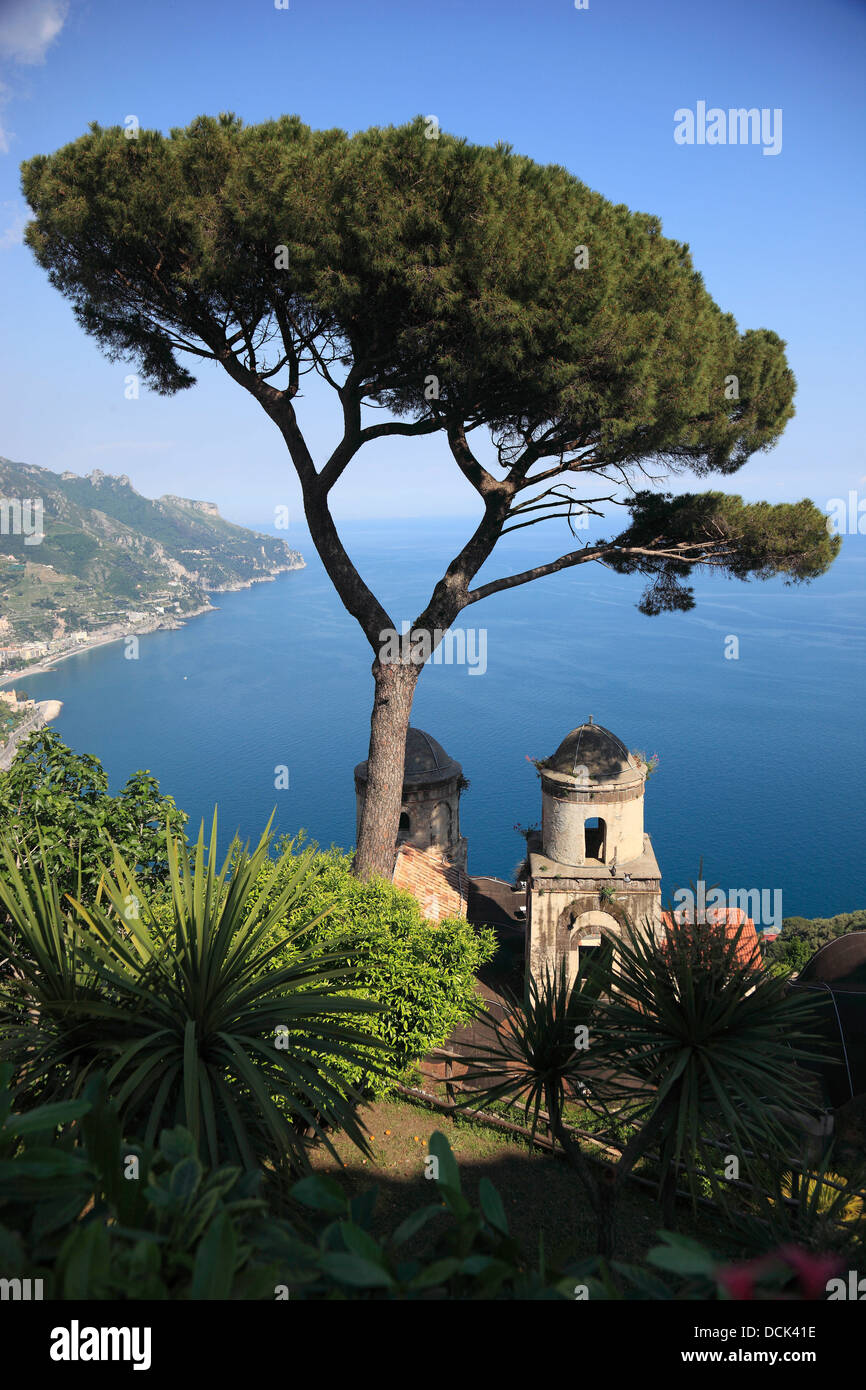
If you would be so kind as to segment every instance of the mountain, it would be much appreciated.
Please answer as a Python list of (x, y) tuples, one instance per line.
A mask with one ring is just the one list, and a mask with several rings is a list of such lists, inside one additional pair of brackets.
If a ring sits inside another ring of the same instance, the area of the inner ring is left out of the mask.
[(170, 496), (150, 500), (137, 492), (126, 475), (113, 476), (94, 469), (86, 478), (70, 472), (59, 473), (0, 457), (0, 645), (14, 646), (33, 641), (49, 642), (82, 627), (92, 632), (117, 623), (150, 619), (168, 624), (208, 606), (208, 593), (240, 587), (304, 565), (302, 556), (283, 541), (225, 521), (213, 503)]

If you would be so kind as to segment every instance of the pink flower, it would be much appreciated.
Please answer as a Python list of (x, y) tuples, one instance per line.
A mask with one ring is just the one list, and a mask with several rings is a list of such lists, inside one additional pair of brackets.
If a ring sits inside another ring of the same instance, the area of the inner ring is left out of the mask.
[(843, 1264), (841, 1258), (831, 1255), (814, 1254), (795, 1245), (787, 1245), (779, 1248), (778, 1256), (792, 1267), (797, 1275), (804, 1299), (821, 1299), (825, 1296), (827, 1281), (838, 1273)]
[(718, 1270), (716, 1276), (719, 1283), (731, 1299), (748, 1300), (755, 1297), (755, 1285), (758, 1275), (773, 1263), (764, 1256), (742, 1264), (728, 1266)]
[[(762, 1274), (778, 1268), (779, 1263), (787, 1264), (797, 1275), (800, 1293), (803, 1298), (815, 1300), (823, 1298), (826, 1290), (827, 1280), (838, 1272), (844, 1262), (838, 1257), (812, 1253), (796, 1245), (785, 1245), (772, 1252), (744, 1263), (725, 1267), (717, 1271), (716, 1279), (731, 1299), (748, 1300), (756, 1297), (756, 1283)], [(782, 1298), (793, 1296), (782, 1294)]]

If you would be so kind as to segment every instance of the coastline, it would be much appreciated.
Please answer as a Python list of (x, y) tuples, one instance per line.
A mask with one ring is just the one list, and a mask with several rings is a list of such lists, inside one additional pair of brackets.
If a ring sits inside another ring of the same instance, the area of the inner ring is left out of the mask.
[(243, 589), (250, 588), (255, 584), (265, 582), (272, 582), (279, 574), (291, 572), (306, 568), (306, 563), (302, 558), (300, 563), (281, 566), (265, 575), (258, 575), (246, 580), (240, 580), (231, 584), (211, 587), (205, 591), (209, 594), (239, 591)]
[[(217, 611), (218, 605), (208, 602), (199, 608), (191, 610), (179, 618), (163, 618), (130, 626), (112, 625), (111, 631), (94, 637), (70, 650), (15, 671), (0, 672), (0, 687), (26, 679), (31, 676), (49, 674), (62, 662), (98, 648), (122, 640), (128, 636), (137, 636), (160, 630), (175, 630), (184, 626), (188, 620), (209, 612)], [(274, 581), (278, 575), (306, 568), (306, 562), (302, 560), (300, 564), (282, 566), (267, 574), (209, 589), (206, 594), (234, 592), (249, 588), (258, 583)], [(40, 703), (59, 706), (56, 713), (48, 717), (55, 718), (63, 702), (48, 700)], [(0, 754), (0, 767), (2, 767), (2, 754)]]
[(7, 742), (0, 747), (0, 771), (7, 771), (13, 762), (19, 744), (32, 733), (44, 727), (59, 715), (63, 706), (63, 702), (53, 699), (37, 702), (33, 715), (12, 731)]

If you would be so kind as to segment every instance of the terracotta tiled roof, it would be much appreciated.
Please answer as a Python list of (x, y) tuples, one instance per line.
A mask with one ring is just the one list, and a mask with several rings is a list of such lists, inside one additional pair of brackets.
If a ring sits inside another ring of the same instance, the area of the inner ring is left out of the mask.
[(466, 917), (468, 895), (468, 881), (465, 872), (442, 858), (438, 850), (423, 850), (403, 844), (399, 850), (392, 880), (396, 887), (409, 891), (417, 900), (425, 917), (434, 921), (449, 917)]
[[(758, 964), (761, 958), (760, 946), (752, 918), (746, 916), (744, 909), (731, 907), (725, 908), (718, 907), (706, 910), (706, 921), (698, 924), (700, 931), (723, 929), (729, 939), (733, 939), (741, 926), (743, 927), (737, 947), (737, 961), (745, 965), (753, 961)], [(686, 926), (690, 924), (683, 911), (672, 916), (669, 912), (662, 912), (663, 923), (669, 929)]]

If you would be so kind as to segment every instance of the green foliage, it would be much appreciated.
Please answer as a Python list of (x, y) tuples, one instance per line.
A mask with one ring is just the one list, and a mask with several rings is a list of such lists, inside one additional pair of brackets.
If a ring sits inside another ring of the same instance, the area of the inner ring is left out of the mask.
[[(13, 731), (17, 727), (29, 717), (31, 712), (27, 710), (15, 710), (4, 703), (0, 703), (0, 749), (6, 744), (9, 736)], [(22, 702), (26, 698), (23, 692), (18, 692), (19, 698)]]
[[(641, 490), (628, 502), (633, 522), (616, 540), (624, 549), (635, 548), (642, 554), (614, 556), (611, 567), (622, 573), (639, 572), (653, 578), (639, 606), (650, 617), (664, 611), (687, 610), (694, 606), (693, 591), (683, 583), (694, 565), (706, 564), (723, 568), (736, 579), (765, 579), (781, 573), (789, 584), (807, 582), (825, 573), (840, 551), (842, 537), (829, 535), (826, 516), (808, 499), (795, 504), (744, 503), (742, 497), (715, 492), (674, 496)], [(712, 555), (720, 541), (727, 543), (724, 555)], [(653, 549), (667, 552), (660, 558), (646, 553)]]
[(254, 1260), (250, 1238), (267, 1209), (259, 1193), (260, 1175), (229, 1166), (208, 1169), (200, 1162), (192, 1136), (182, 1128), (162, 1131), (157, 1149), (123, 1141), (117, 1108), (107, 1100), (103, 1077), (92, 1077), (81, 1100), (41, 1106), (22, 1115), (10, 1113), (11, 1094), (8, 1088), (11, 1066), (0, 1067), (0, 1258), (5, 1278), (43, 1278), (43, 1297), (65, 1299), (267, 1298), (272, 1292), (277, 1272)]
[(105, 864), (110, 862), (112, 843), (134, 867), (142, 883), (150, 893), (166, 882), (168, 875), (167, 838), (183, 833), (187, 818), (170, 796), (161, 796), (157, 780), (143, 770), (133, 774), (117, 797), (109, 794), (107, 777), (98, 758), (70, 750), (54, 729), (42, 729), (30, 735), (18, 750), (9, 771), (0, 773), (0, 834), (11, 835), (29, 851), (33, 864), (40, 865), (60, 895), (79, 892), (89, 899), (95, 895)]
[(610, 942), (603, 943), (597, 960), (572, 983), (569, 979), (564, 958), (555, 973), (546, 969), (540, 980), (528, 973), (522, 998), (504, 990), (505, 1017), (501, 1020), (488, 1015), (489, 1044), (475, 1048), (464, 1079), (472, 1082), (472, 1088), (461, 1101), (464, 1106), (482, 1107), (504, 1101), (523, 1106), (525, 1122), (535, 1133), (541, 1109), (545, 1106), (557, 1130), (570, 1094), (581, 1086), (595, 1089), (596, 1053), (586, 1046), (597, 1021), (600, 995), (609, 978), (612, 956)]
[(722, 1201), (721, 1214), (741, 1247), (759, 1253), (766, 1250), (768, 1243), (782, 1246), (793, 1243), (815, 1252), (838, 1251), (854, 1266), (862, 1259), (866, 1237), (866, 1165), (862, 1161), (845, 1174), (839, 1173), (831, 1146), (818, 1162), (796, 1173), (755, 1153), (746, 1163), (744, 1175), (752, 1185), (747, 1201)]
[[(294, 116), (247, 127), (235, 116), (201, 117), (167, 137), (148, 129), (130, 142), (121, 127), (98, 127), (50, 156), (36, 156), (23, 165), (23, 190), (35, 216), (25, 238), (54, 285), (72, 300), (79, 323), (111, 354), (134, 354), (153, 388), (167, 393), (191, 385), (193, 378), (176, 358), (177, 336), (238, 316), (251, 327), (293, 314), (299, 328), (330, 332), (338, 353), (353, 361), (365, 395), (401, 414), (428, 415), (424, 378), (435, 368), (442, 384), (443, 409), (467, 420), (473, 414), (505, 430), (555, 424), (558, 440), (588, 437), (603, 420), (602, 461), (623, 462), (664, 451), (700, 471), (736, 469), (753, 450), (771, 445), (791, 415), (794, 384), (777, 335), (764, 330), (739, 335), (733, 319), (712, 302), (684, 244), (662, 237), (659, 218), (612, 205), (559, 166), (539, 166), (502, 144), (485, 148), (441, 132), (435, 141), (425, 137), (426, 120), (355, 133), (311, 130)], [(592, 273), (574, 270), (576, 228), (590, 249)], [(739, 378), (739, 399), (725, 398), (725, 375)], [(276, 265), (276, 246), (286, 246), (288, 267)]]
[[(818, 1297), (837, 1264), (790, 1244), (747, 1265), (727, 1266), (699, 1242), (663, 1230), (644, 1267), (575, 1257), (552, 1262), (541, 1249), (527, 1253), (511, 1235), (503, 1201), (491, 1181), (482, 1178), (477, 1208), (463, 1194), (458, 1164), (444, 1136), (434, 1131), (427, 1151), (436, 1164), (430, 1197), (384, 1238), (373, 1233), (376, 1188), (348, 1197), (335, 1180), (317, 1174), (294, 1185), (292, 1219), (274, 1217), (259, 1193), (258, 1176), (229, 1167), (208, 1170), (198, 1158), (193, 1137), (182, 1128), (162, 1131), (156, 1150), (123, 1139), (117, 1109), (107, 1099), (102, 1078), (92, 1077), (83, 1100), (19, 1115), (11, 1113), (7, 1069), (0, 1069), (0, 1254), (5, 1278), (42, 1278), (45, 1298), (81, 1300), (192, 1299), (439, 1300), (709, 1299), (729, 1297)], [(406, 1254), (409, 1243), (424, 1229), (434, 1238), (431, 1252), (419, 1257)]]
[(826, 918), (807, 919), (800, 917), (784, 918), (780, 935), (765, 947), (765, 958), (773, 965), (788, 974), (801, 971), (821, 946), (838, 937), (856, 931), (866, 930), (866, 908)]
[[(471, 1102), (479, 1106), (502, 1100), (523, 1103), (526, 1122), (535, 1130), (544, 1103), (553, 1133), (583, 1183), (597, 1215), (600, 1253), (615, 1250), (615, 1205), (621, 1182), (653, 1149), (659, 1152), (659, 1193), (670, 1211), (678, 1173), (681, 1169), (695, 1196), (704, 1195), (705, 1169), (714, 1192), (724, 1185), (717, 1175), (718, 1153), (713, 1144), (723, 1139), (729, 1152), (743, 1156), (750, 1150), (782, 1160), (795, 1143), (791, 1115), (813, 1109), (799, 1062), (812, 1060), (814, 1006), (787, 993), (786, 983), (762, 966), (738, 960), (738, 937), (672, 929), (660, 943), (649, 925), (622, 934), (572, 985), (562, 961), (558, 973), (529, 978), (523, 1000), (510, 999), (506, 1019), (493, 1025), (491, 1043), (476, 1051)], [(629, 1106), (622, 1154), (610, 1171), (594, 1170), (563, 1121), (567, 1103), (576, 1090), (604, 1109), (621, 1101)]]
[[(350, 993), (375, 1000), (381, 1009), (364, 1021), (363, 1028), (387, 1046), (386, 1063), (378, 1050), (370, 1053), (377, 1067), (334, 1057), (334, 1068), (356, 1087), (374, 1095), (384, 1095), (393, 1082), (403, 1077), (413, 1061), (446, 1042), (456, 1027), (471, 1020), (479, 1006), (475, 978), (478, 968), (495, 955), (496, 940), (491, 928), (478, 928), (459, 918), (430, 923), (424, 919), (415, 897), (381, 878), (363, 882), (353, 876), (350, 856), (334, 848), (313, 857), (303, 897), (273, 928), (270, 939), (275, 946), (274, 966), (287, 966), (301, 946), (314, 957), (337, 952), (357, 972)], [(281, 875), (276, 875), (267, 892), (274, 895), (281, 890)], [(314, 918), (295, 943), (291, 936)]]
[[(659, 218), (612, 204), (560, 166), (542, 166), (502, 145), (478, 146), (439, 130), (432, 140), (427, 119), (354, 133), (312, 130), (293, 115), (251, 126), (226, 114), (199, 118), (169, 134), (144, 129), (131, 141), (121, 127), (99, 127), (53, 153), (24, 162), (21, 185), (34, 214), (25, 239), (54, 286), (70, 300), (79, 323), (112, 359), (131, 358), (153, 390), (169, 395), (195, 383), (183, 353), (218, 361), (277, 420), (291, 420), (293, 458), (303, 457), (293, 404), (304, 372), (314, 369), (341, 392), (347, 434), (324, 469), (323, 497), (363, 443), (387, 433), (446, 433), (459, 465), (477, 487), (482, 474), (466, 443), (467, 432), (485, 426), (506, 457), (520, 458), (508, 482), (521, 490), (533, 463), (555, 457), (555, 472), (606, 472), (615, 487), (644, 460), (664, 460), (669, 472), (734, 473), (754, 453), (774, 446), (792, 415), (795, 384), (782, 340), (769, 329), (744, 331), (710, 297), (684, 243), (664, 237)], [(802, 579), (822, 572), (837, 550), (816, 507), (750, 505), (714, 493), (683, 499), (642, 495), (632, 504), (632, 525), (604, 551), (654, 577), (643, 611), (691, 606), (681, 579), (693, 564), (715, 563), (742, 577), (780, 572)], [(504, 496), (468, 578), (493, 547), (516, 493)], [(387, 408), (396, 419), (364, 430), (360, 425), (363, 404)], [(650, 533), (650, 553), (622, 555)], [(578, 236), (590, 259), (581, 269), (575, 255)], [(434, 402), (428, 393), (431, 374), (439, 385)]]
[(331, 1058), (373, 1069), (376, 1042), (351, 1024), (378, 1007), (361, 998), (337, 995), (334, 980), (356, 985), (356, 971), (341, 955), (299, 949), (281, 966), (267, 937), (275, 924), (299, 907), (298, 936), (316, 927), (310, 911), (302, 907), (310, 868), (310, 851), (293, 857), (290, 847), (270, 862), (267, 831), (253, 853), (237, 852), (216, 871), (216, 818), (207, 850), (202, 829), (191, 855), (183, 843), (168, 840), (170, 911), (153, 907), (132, 869), (116, 851), (104, 894), (87, 906), (76, 900), (67, 911), (40, 866), (26, 857), (19, 870), (9, 846), (3, 848), (0, 898), (11, 925), (0, 929), (0, 947), (9, 960), (0, 985), (0, 1053), (15, 1063), (17, 1091), (33, 1101), (78, 1096), (89, 1072), (104, 1068), (128, 1129), (141, 1130), (148, 1145), (164, 1125), (185, 1124), (214, 1164), (228, 1160), (256, 1169), (267, 1157), (275, 1169), (306, 1166), (306, 1129), (322, 1137), (327, 1125), (341, 1128), (366, 1151), (352, 1093)]
[(603, 1004), (601, 1052), (617, 1079), (616, 1087), (624, 1099), (633, 1096), (636, 1082), (648, 1095), (641, 1120), (661, 1152), (663, 1170), (674, 1170), (681, 1164), (690, 1183), (701, 1166), (713, 1173), (715, 1156), (709, 1140), (723, 1138), (732, 1153), (786, 1154), (794, 1142), (790, 1115), (814, 1110), (800, 1064), (818, 1057), (814, 1005), (787, 993), (786, 983), (757, 961), (737, 958), (741, 928), (734, 936), (692, 928), (667, 930), (661, 945), (648, 924), (617, 942), (617, 966), (608, 1000)]

